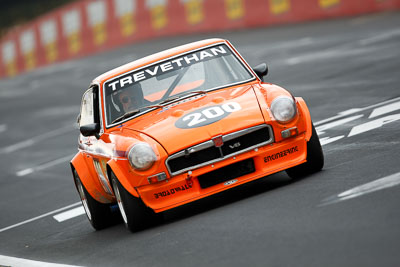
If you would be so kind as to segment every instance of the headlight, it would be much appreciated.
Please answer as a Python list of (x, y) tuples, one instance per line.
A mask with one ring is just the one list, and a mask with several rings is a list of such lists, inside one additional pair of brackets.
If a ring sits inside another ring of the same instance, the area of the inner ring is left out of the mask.
[(287, 96), (280, 96), (273, 100), (271, 105), (271, 109), (272, 113), (276, 120), (280, 122), (284, 123), (288, 122), (293, 119), (296, 114), (296, 107), (295, 103), (293, 99)]
[(136, 143), (130, 150), (128, 154), (128, 158), (130, 163), (132, 167), (138, 170), (146, 170), (150, 168), (154, 163), (157, 159), (157, 157), (154, 152), (152, 148), (146, 143)]

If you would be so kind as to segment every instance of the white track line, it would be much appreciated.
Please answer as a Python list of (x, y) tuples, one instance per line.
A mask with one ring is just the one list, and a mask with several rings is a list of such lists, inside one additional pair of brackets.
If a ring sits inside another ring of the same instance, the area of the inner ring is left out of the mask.
[(396, 98), (392, 99), (369, 106), (362, 108), (355, 108), (345, 111), (338, 113), (338, 115), (319, 121), (314, 123), (314, 126), (318, 126), (329, 122), (338, 119), (340, 119), (349, 115), (352, 114), (366, 110), (370, 109), (389, 103), (400, 100), (400, 96)]
[(400, 109), (400, 101), (381, 107), (377, 108), (370, 114), (369, 119), (377, 117), (387, 113), (389, 113)]
[(1, 133), (7, 130), (7, 125), (5, 124), (0, 124), (0, 133)]
[(52, 137), (74, 130), (76, 130), (73, 125), (69, 125), (64, 127), (51, 131), (45, 133), (26, 140), (15, 143), (6, 147), (0, 148), (0, 154), (5, 154), (17, 151), (24, 148), (34, 145), (34, 144)]
[(390, 30), (374, 36), (372, 37), (360, 40), (359, 43), (362, 45), (369, 45), (375, 43), (384, 41), (388, 39), (396, 38), (397, 35), (400, 35), (400, 31), (397, 29), (393, 30)]
[(319, 135), (324, 133), (324, 130), (330, 129), (332, 128), (346, 123), (360, 118), (364, 116), (362, 115), (356, 115), (351, 117), (342, 119), (328, 123), (325, 124), (321, 126), (316, 127), (316, 130), (318, 134)]
[(16, 171), (16, 175), (20, 177), (25, 176), (34, 172), (43, 170), (65, 162), (69, 161), (75, 156), (75, 152), (74, 154), (69, 155), (46, 163), (44, 164), (29, 168), (21, 170), (17, 172)]
[(69, 265), (53, 263), (44, 262), (25, 259), (12, 257), (0, 255), (0, 266), (24, 267), (78, 267), (80, 266), (73, 265)]
[(331, 137), (333, 138), (328, 137), (320, 138), (320, 142), (322, 146), (326, 145), (333, 142), (337, 141), (345, 137), (344, 135), (339, 135), (341, 136)]
[(330, 197), (322, 201), (322, 204), (319, 206), (323, 206), (340, 202), (346, 200), (362, 196), (376, 191), (381, 190), (399, 185), (400, 185), (400, 172), (381, 178), (371, 182), (358, 186), (346, 191), (332, 197)]
[(84, 210), (83, 206), (79, 206), (79, 207), (72, 209), (62, 213), (58, 214), (52, 217), (59, 222), (62, 222), (73, 218), (81, 215), (85, 214), (85, 210)]
[(43, 218), (49, 216), (63, 211), (77, 206), (82, 204), (80, 203), (82, 202), (78, 202), (68, 206), (52, 211), (39, 216), (33, 218), (16, 224), (0, 229), (0, 233), (13, 228), (29, 223)]

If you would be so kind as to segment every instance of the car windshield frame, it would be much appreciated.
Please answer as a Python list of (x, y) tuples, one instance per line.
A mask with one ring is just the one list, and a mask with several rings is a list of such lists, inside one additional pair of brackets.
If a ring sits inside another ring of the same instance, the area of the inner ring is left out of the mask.
[[(192, 94), (184, 94), (184, 96), (175, 98), (170, 101), (163, 101), (166, 103), (152, 105), (148, 108), (141, 109), (133, 115), (118, 121), (108, 121), (107, 110), (106, 96), (107, 94), (106, 89), (106, 85), (109, 85), (124, 76), (131, 75), (138, 73), (142, 70), (153, 66), (160, 65), (164, 62), (172, 61), (177, 58), (184, 57), (189, 54), (195, 53), (199, 51), (223, 45), (224, 47), (228, 49), (230, 53), (243, 69), (249, 74), (249, 78), (245, 80), (241, 80), (233, 83), (225, 84), (215, 87), (209, 88), (200, 91), (204, 93), (229, 87), (247, 83), (253, 81), (257, 79), (252, 70), (244, 59), (239, 53), (238, 51), (234, 50), (228, 42), (219, 42), (204, 46), (157, 61), (125, 72), (119, 75), (106, 80), (102, 84), (102, 89), (103, 93), (102, 100), (104, 107), (104, 116), (105, 128), (108, 129), (120, 125), (120, 124), (137, 117), (141, 116), (158, 108), (162, 108), (172, 103), (184, 98), (192, 96)], [(194, 90), (193, 94), (197, 94), (198, 90)], [(191, 91), (185, 91), (189, 93), (193, 91)]]

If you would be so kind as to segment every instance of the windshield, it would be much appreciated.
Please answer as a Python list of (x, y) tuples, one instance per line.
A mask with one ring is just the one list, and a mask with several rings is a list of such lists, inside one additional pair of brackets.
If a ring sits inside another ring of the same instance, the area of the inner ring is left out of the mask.
[(106, 115), (106, 125), (109, 127), (132, 116), (151, 110), (156, 105), (161, 105), (194, 92), (203, 91), (220, 88), (237, 84), (253, 79), (254, 77), (239, 59), (234, 54), (226, 44), (220, 44), (177, 56), (145, 67), (138, 70), (132, 71), (108, 81), (104, 84)]

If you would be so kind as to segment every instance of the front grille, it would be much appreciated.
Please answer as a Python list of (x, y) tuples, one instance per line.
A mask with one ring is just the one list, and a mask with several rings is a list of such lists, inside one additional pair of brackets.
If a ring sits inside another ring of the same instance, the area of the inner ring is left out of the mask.
[(172, 175), (176, 175), (186, 171), (217, 162), (227, 158), (273, 142), (273, 134), (271, 126), (263, 124), (243, 130), (222, 136), (223, 144), (221, 147), (216, 147), (211, 139), (210, 140), (194, 146), (178, 152), (169, 157), (166, 162), (167, 167)]
[(169, 161), (171, 172), (177, 172), (182, 169), (186, 169), (203, 163), (208, 162), (220, 157), (220, 152), (218, 148), (214, 147), (210, 147), (193, 153), (189, 154), (191, 155), (178, 157)]
[(254, 162), (252, 158), (246, 160), (226, 166), (214, 171), (199, 176), (198, 179), (201, 188), (207, 188), (214, 185), (227, 181), (243, 176), (250, 173), (254, 172), (255, 170)]

